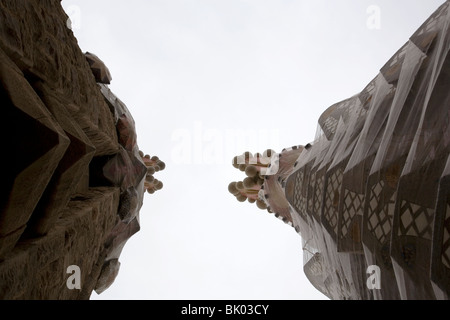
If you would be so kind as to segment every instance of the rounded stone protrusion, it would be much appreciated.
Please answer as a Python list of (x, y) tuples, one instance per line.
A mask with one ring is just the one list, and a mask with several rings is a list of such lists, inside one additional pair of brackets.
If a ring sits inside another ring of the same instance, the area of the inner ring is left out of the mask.
[(252, 177), (252, 178), (256, 176), (258, 173), (258, 172), (257, 168), (253, 165), (250, 165), (246, 167), (245, 172), (248, 177)]
[(162, 182), (155, 179), (155, 181), (157, 181), (155, 185), (155, 187), (157, 190), (161, 190), (163, 188), (163, 184)]
[(120, 267), (120, 262), (116, 259), (111, 259), (113, 260), (106, 261), (103, 266), (95, 287), (95, 293), (100, 294), (110, 287), (111, 285), (114, 281), (118, 274)]
[(163, 161), (159, 161), (158, 164), (158, 165), (160, 168), (160, 170), (164, 170), (166, 166), (166, 165)]
[(248, 189), (253, 188), (255, 186), (255, 182), (252, 178), (248, 177), (244, 179), (243, 182), (244, 187)]
[(104, 62), (97, 56), (96, 55), (86, 51), (85, 56), (86, 60), (88, 63), (94, 76), (97, 83), (110, 84), (112, 77), (109, 70), (106, 66)]
[(236, 182), (231, 182), (228, 186), (228, 190), (231, 194), (236, 195), (240, 192), (239, 191), (236, 186)]
[(256, 199), (256, 204), (258, 208), (263, 210), (266, 209), (267, 209), (267, 207), (266, 203), (259, 199), (257, 201)]
[(248, 199), (247, 198), (246, 196), (241, 194), (242, 195), (239, 195), (236, 197), (239, 202), (244, 202)]
[(152, 175), (154, 174), (156, 170), (155, 169), (154, 167), (150, 166), (148, 167), (147, 168), (147, 174)]

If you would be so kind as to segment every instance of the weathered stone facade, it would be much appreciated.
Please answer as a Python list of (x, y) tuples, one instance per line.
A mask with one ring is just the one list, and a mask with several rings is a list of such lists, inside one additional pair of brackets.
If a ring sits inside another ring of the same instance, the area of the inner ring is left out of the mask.
[[(145, 163), (137, 145), (136, 132), (131, 114), (123, 103), (108, 90), (107, 83), (112, 79), (108, 71), (98, 76), (99, 68), (106, 68), (99, 59), (93, 67), (92, 55), (82, 53), (67, 23), (68, 19), (58, 0), (13, 0), (0, 2), (0, 98), (4, 125), (1, 126), (3, 142), (3, 173), (0, 209), (0, 299), (88, 299), (94, 289), (100, 294), (114, 281), (120, 266), (118, 259), (127, 239), (139, 230), (139, 210), (142, 206), (144, 191), (152, 189), (146, 181), (156, 171), (163, 169), (163, 162)], [(70, 266), (78, 266), (81, 272), (80, 289), (69, 287), (67, 281), (71, 275)]]

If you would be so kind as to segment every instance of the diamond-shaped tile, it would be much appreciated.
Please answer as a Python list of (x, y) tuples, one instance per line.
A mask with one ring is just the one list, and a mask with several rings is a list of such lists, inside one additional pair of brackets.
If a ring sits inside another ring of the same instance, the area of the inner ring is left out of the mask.
[(353, 201), (352, 203), (352, 199), (350, 195), (349, 197), (349, 193), (347, 193), (344, 201), (346, 208), (351, 208)]
[(337, 220), (336, 215), (333, 215), (331, 219), (331, 224), (333, 227), (337, 225)]
[(383, 221), (386, 217), (385, 211), (383, 210), (381, 210), (379, 214), (379, 217), (380, 221)]
[(415, 223), (418, 231), (420, 235), (421, 234), (423, 233), (425, 229), (427, 229), (429, 225), (427, 219), (427, 217), (424, 211), (415, 219)]
[(377, 218), (376, 214), (372, 214), (369, 219), (369, 224), (371, 228), (369, 229), (374, 230), (377, 225), (378, 225), (379, 221), (378, 216)]
[(383, 242), (384, 236), (382, 229), (379, 226), (377, 229), (376, 227), (375, 234), (376, 238), (381, 242)]
[(383, 226), (383, 230), (385, 235), (388, 235), (391, 231), (391, 225), (390, 221), (386, 221)]
[(347, 234), (348, 230), (346, 226), (343, 226), (342, 229), (342, 236), (345, 236)]
[(410, 227), (414, 220), (410, 210), (409, 210), (405, 212), (404, 212), (401, 217), (401, 220), (404, 228), (407, 229)]

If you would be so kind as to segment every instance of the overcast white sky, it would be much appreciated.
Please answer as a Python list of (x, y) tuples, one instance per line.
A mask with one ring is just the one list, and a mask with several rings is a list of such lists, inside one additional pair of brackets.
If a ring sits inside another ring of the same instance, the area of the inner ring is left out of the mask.
[(243, 174), (231, 166), (231, 158), (246, 151), (261, 152), (268, 148), (280, 151), (285, 147), (311, 142), (315, 137), (318, 117), (328, 107), (359, 92), (374, 78), (385, 63), (445, 0), (240, 0), (94, 0), (63, 0), (62, 5), (72, 19), (73, 30), (82, 50), (97, 54), (110, 69), (113, 78), (110, 88), (127, 105), (136, 122), (139, 148), (148, 154), (159, 156), (166, 164), (166, 170), (156, 174), (156, 178), (164, 182), (164, 188), (153, 195), (146, 194), (141, 213), (141, 230), (128, 241), (120, 257), (121, 269), (113, 285), (101, 295), (92, 294), (91, 299), (254, 299), (281, 299), (285, 300), (327, 299), (304, 277), (301, 238), (293, 229), (253, 204), (237, 202), (227, 190), (228, 182), (244, 179)]

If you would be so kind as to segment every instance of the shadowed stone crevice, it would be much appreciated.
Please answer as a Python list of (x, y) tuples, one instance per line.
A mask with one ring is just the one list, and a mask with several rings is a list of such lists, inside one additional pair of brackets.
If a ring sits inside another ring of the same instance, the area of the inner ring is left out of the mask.
[[(70, 142), (64, 132), (45, 107), (43, 103), (20, 72), (4, 54), (0, 51), (0, 74), (3, 94), (1, 96), (5, 102), (6, 114), (11, 116), (10, 120), (15, 120), (17, 124), (24, 123), (24, 127), (15, 125), (12, 132), (17, 134), (18, 141), (11, 141), (11, 149), (19, 160), (9, 163), (12, 169), (13, 181), (10, 190), (5, 193), (9, 195), (4, 205), (0, 219), (0, 237), (22, 227), (26, 224), (65, 152)], [(11, 182), (11, 176), (5, 180)], [(31, 186), (27, 189), (23, 186)], [(2, 136), (7, 136), (7, 132)]]

